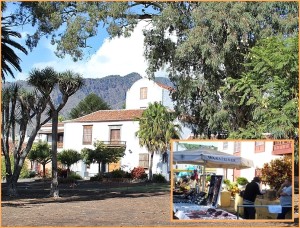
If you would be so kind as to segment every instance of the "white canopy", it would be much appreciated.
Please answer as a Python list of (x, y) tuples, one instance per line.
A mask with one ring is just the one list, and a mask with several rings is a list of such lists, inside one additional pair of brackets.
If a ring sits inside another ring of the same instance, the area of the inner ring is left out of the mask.
[(250, 168), (254, 166), (253, 161), (248, 159), (237, 156), (231, 155), (226, 153), (211, 149), (206, 148), (202, 148), (200, 149), (192, 150), (178, 151), (174, 151), (173, 154), (173, 163), (176, 164), (176, 163), (181, 164), (193, 164), (202, 165), (209, 168), (218, 168), (241, 169)]

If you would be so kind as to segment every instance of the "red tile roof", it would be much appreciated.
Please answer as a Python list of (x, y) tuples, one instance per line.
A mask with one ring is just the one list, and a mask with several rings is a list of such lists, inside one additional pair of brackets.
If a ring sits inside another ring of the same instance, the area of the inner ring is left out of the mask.
[[(43, 127), (52, 127), (52, 123), (50, 122), (47, 123), (42, 126)], [(64, 125), (64, 123), (63, 122), (59, 122), (58, 125), (58, 127), (63, 127)]]
[(144, 110), (143, 109), (129, 110), (123, 109), (125, 110), (100, 110), (76, 119), (70, 120), (64, 122), (99, 122), (118, 121), (125, 121), (134, 120), (137, 118), (141, 117), (142, 114)]
[(175, 90), (175, 89), (169, 86), (156, 82), (157, 85), (164, 89), (171, 91)]

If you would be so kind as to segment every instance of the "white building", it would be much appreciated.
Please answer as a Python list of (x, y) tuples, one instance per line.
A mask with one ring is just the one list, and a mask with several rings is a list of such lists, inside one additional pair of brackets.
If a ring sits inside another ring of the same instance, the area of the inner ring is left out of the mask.
[[(216, 167), (213, 172), (219, 175), (223, 175), (224, 179), (227, 179), (231, 181), (235, 181), (239, 177), (245, 177), (249, 182), (256, 176), (261, 176), (261, 170), (265, 163), (269, 163), (273, 160), (282, 157), (283, 155), (287, 155), (292, 156), (293, 150), (293, 146), (292, 148), (293, 141), (273, 140), (275, 141), (267, 140), (249, 140), (237, 141), (225, 140), (220, 141), (212, 140), (213, 141), (205, 140), (191, 140), (187, 141), (183, 140), (178, 142), (174, 141), (173, 150), (177, 151), (182, 151), (186, 150), (184, 147), (180, 146), (182, 143), (186, 143), (198, 145), (208, 146), (208, 145), (212, 146), (217, 150), (231, 155), (238, 156), (248, 159), (253, 160), (253, 167), (245, 169), (237, 170), (239, 169), (225, 169)], [(190, 164), (176, 164), (176, 166), (173, 164), (174, 170), (179, 169), (185, 170)], [(209, 173), (211, 171), (205, 170)]]
[[(125, 155), (118, 164), (113, 164), (105, 167), (105, 171), (109, 171), (121, 167), (124, 171), (129, 171), (138, 166), (143, 166), (148, 173), (149, 163), (149, 153), (145, 147), (140, 147), (136, 133), (139, 129), (139, 123), (136, 118), (141, 117), (143, 111), (148, 107), (149, 103), (159, 102), (168, 108), (173, 110), (173, 104), (169, 95), (172, 88), (152, 81), (148, 79), (140, 79), (134, 83), (127, 93), (126, 98), (126, 109), (122, 110), (101, 110), (82, 117), (64, 122), (64, 138), (63, 149), (73, 149), (79, 151), (86, 147), (93, 148), (93, 143), (98, 140), (103, 141), (110, 146), (126, 145)], [(77, 172), (82, 176), (92, 176), (98, 173), (98, 165), (94, 164), (87, 166), (81, 161), (71, 167), (72, 170)], [(153, 161), (153, 173), (162, 173), (168, 180), (168, 169), (167, 165), (162, 163), (162, 154), (154, 154)], [(190, 134), (189, 129), (182, 127), (183, 130), (181, 136), (183, 138), (187, 138)]]
[(282, 157), (284, 155), (292, 155), (292, 141), (269, 141), (261, 140), (257, 141), (253, 140), (247, 141), (224, 141), (218, 143), (218, 150), (224, 152), (249, 159), (253, 161), (254, 167), (246, 169), (238, 170), (227, 170), (227, 175), (225, 170), (221, 169), (217, 169), (217, 174), (224, 175), (224, 179), (228, 179), (235, 182), (237, 177), (244, 177), (251, 181), (253, 177), (261, 175), (261, 170), (264, 164), (268, 163), (272, 160)]

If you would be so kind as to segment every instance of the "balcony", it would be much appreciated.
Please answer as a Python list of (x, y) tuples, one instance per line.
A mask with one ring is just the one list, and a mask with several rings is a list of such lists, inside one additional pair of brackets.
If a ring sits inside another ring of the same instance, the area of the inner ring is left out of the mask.
[(126, 141), (102, 141), (104, 144), (105, 145), (110, 148), (115, 148), (126, 147)]
[(292, 142), (290, 141), (285, 141), (281, 142), (274, 142), (273, 147), (272, 155), (279, 155), (292, 154)]

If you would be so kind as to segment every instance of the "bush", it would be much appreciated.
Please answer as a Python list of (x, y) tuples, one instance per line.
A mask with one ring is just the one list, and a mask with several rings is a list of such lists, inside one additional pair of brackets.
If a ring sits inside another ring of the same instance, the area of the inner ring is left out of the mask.
[(34, 171), (30, 171), (29, 174), (29, 178), (33, 178), (38, 174)]
[(125, 171), (121, 170), (122, 169), (118, 169), (116, 170), (112, 170), (114, 171), (110, 172), (110, 176), (113, 178), (123, 178), (125, 175)]
[[(29, 161), (25, 160), (22, 168), (21, 171), (19, 178), (29, 178), (30, 176), (30, 171), (28, 167), (28, 162)], [(1, 174), (2, 178), (6, 177), (6, 171), (5, 158), (6, 157), (2, 156), (1, 161)], [(11, 167), (12, 171), (13, 169), (14, 163), (14, 159), (12, 155), (10, 157)]]
[(78, 174), (74, 172), (71, 172), (68, 177), (69, 178), (73, 179), (74, 180), (82, 180), (82, 177)]
[[(50, 178), (52, 175), (52, 171), (47, 168), (45, 170), (45, 178)], [(43, 170), (41, 170), (37, 172), (37, 176), (42, 177), (43, 177)]]
[(236, 182), (240, 185), (245, 185), (249, 183), (247, 179), (244, 177), (238, 177)]
[(262, 173), (262, 181), (265, 185), (266, 184), (270, 185), (271, 188), (275, 188), (277, 190), (279, 189), (284, 180), (288, 178), (292, 179), (292, 158), (287, 156), (285, 156), (282, 158), (271, 160), (271, 162), (269, 163), (265, 163), (261, 171)]
[(156, 183), (165, 183), (166, 181), (165, 177), (161, 174), (153, 174), (152, 181)]
[(78, 180), (82, 180), (82, 177), (78, 174), (74, 172), (71, 172), (68, 177), (60, 177), (58, 178), (58, 182), (62, 184), (63, 183), (67, 184), (76, 182)]
[(58, 177), (65, 178), (67, 177), (67, 171), (68, 173), (67, 169), (59, 168), (57, 169), (58, 175), (57, 173)]
[(131, 175), (133, 179), (145, 179), (147, 176), (143, 167), (136, 167), (131, 171)]
[(90, 178), (90, 181), (102, 181), (103, 180), (103, 176), (98, 174)]

